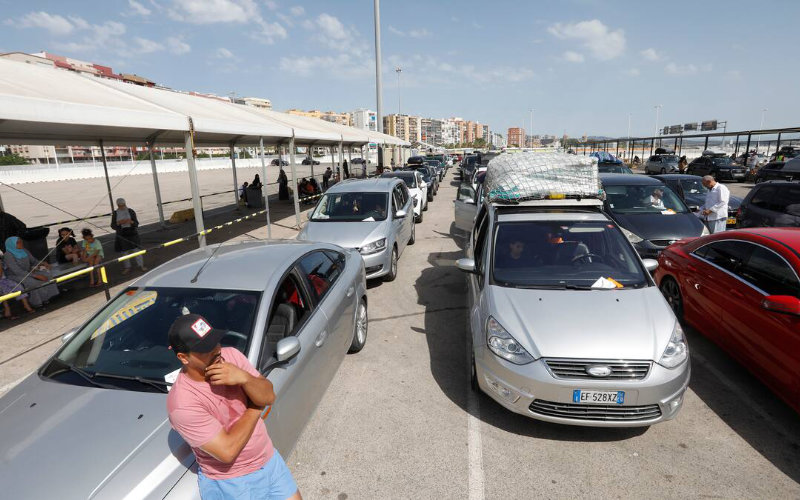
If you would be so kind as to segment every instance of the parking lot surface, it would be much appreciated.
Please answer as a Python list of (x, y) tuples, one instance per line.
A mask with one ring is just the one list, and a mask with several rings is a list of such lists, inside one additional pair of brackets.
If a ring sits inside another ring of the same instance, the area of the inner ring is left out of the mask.
[[(454, 267), (455, 260), (463, 255), (464, 238), (453, 227), (453, 202), (457, 186), (452, 168), (421, 224), (416, 227), (416, 244), (408, 247), (400, 258), (398, 279), (390, 283), (370, 282), (368, 294), (370, 323), (366, 347), (360, 353), (347, 356), (294, 450), (286, 457), (305, 498), (358, 499), (389, 498), (702, 498), (800, 498), (800, 418), (743, 368), (697, 332), (688, 331), (692, 360), (692, 378), (682, 411), (675, 420), (644, 429), (600, 429), (546, 424), (507, 411), (488, 397), (470, 390), (466, 340), (465, 276)], [(10, 350), (0, 361), (0, 395), (21, 375), (32, 372), (58, 345), (56, 334), (73, 326), (105, 301), (97, 295), (0, 333), (0, 338)], [(287, 225), (274, 227), (276, 237), (292, 237), (296, 232)], [(239, 238), (262, 238), (267, 234), (263, 227)], [(597, 318), (597, 322), (614, 322), (613, 318)]]

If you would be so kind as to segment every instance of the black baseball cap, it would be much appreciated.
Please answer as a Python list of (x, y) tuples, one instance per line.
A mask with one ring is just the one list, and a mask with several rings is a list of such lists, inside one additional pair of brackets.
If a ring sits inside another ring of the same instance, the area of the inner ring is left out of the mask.
[(171, 348), (177, 353), (196, 352), (203, 353), (207, 353), (213, 350), (227, 332), (224, 330), (213, 328), (209, 322), (202, 316), (198, 314), (187, 314), (179, 317), (174, 321), (170, 328), (168, 335)]

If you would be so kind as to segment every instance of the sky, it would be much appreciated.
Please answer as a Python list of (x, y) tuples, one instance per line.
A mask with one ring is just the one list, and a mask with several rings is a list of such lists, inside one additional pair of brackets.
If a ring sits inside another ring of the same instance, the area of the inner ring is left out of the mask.
[[(660, 105), (658, 125), (663, 126), (710, 120), (727, 121), (727, 130), (758, 129), (763, 115), (765, 128), (797, 126), (800, 119), (800, 66), (791, 51), (795, 46), (800, 4), (797, 0), (727, 1), (704, 0), (661, 2), (598, 0), (535, 1), (531, 0), (385, 0), (381, 2), (383, 114), (402, 113), (439, 118), (456, 116), (485, 123), (505, 136), (507, 127), (523, 126), (534, 134), (626, 136), (630, 119), (631, 135), (652, 135), (656, 125), (656, 105)], [(350, 111), (360, 108), (376, 109), (373, 0), (172, 0), (34, 1), (0, 0), (0, 51), (49, 52), (110, 66), (117, 72), (136, 73), (175, 89), (270, 98), (276, 111), (293, 108)]]

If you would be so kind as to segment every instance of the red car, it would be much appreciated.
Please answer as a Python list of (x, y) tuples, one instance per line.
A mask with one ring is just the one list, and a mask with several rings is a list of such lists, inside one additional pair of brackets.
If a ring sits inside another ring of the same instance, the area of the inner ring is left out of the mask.
[(800, 228), (752, 228), (720, 233), (675, 243), (664, 250), (659, 258), (659, 266), (655, 273), (656, 282), (677, 316), (712, 340), (747, 368), (800, 414), (800, 277)]

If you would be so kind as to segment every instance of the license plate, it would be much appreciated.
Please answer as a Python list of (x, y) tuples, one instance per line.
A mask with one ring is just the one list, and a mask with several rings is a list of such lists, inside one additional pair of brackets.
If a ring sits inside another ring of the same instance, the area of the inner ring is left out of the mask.
[(727, 217), (727, 225), (735, 225), (737, 222), (737, 220), (738, 219), (729, 217), (728, 219)]
[(622, 405), (624, 402), (625, 395), (624, 391), (601, 391), (579, 390), (573, 390), (573, 402), (580, 404), (613, 404)]

